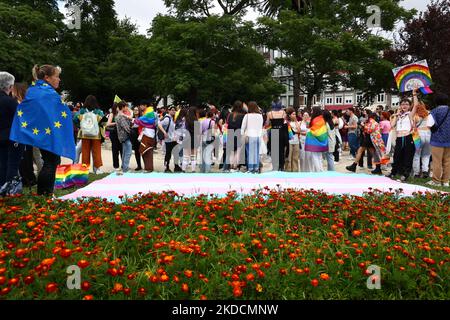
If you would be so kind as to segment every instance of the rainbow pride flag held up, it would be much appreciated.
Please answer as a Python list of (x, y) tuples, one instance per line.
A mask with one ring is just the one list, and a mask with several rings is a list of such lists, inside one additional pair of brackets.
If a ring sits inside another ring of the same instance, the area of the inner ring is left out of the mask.
[(83, 186), (88, 184), (89, 172), (90, 167), (82, 164), (76, 164), (72, 165), (61, 165), (57, 167), (55, 185), (55, 189), (65, 189), (67, 188)]
[(327, 130), (326, 123), (323, 117), (324, 116), (320, 116), (315, 118), (311, 123), (310, 129), (306, 136), (305, 147), (305, 151), (314, 152), (328, 152), (328, 135)]
[(135, 124), (145, 128), (154, 128), (156, 124), (156, 121), (157, 117), (154, 111), (154, 108), (152, 107), (148, 107), (150, 108), (147, 108), (143, 115), (139, 118), (135, 120)]
[(393, 69), (394, 77), (400, 92), (405, 92), (412, 91), (416, 87), (420, 89), (423, 94), (429, 94), (434, 92), (430, 88), (432, 80), (429, 68), (426, 60), (422, 60), (417, 62)]

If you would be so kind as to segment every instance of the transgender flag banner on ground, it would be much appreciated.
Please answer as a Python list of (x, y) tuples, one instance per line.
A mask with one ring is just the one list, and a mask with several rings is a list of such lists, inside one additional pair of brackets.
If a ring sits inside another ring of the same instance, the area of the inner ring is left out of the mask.
[(84, 188), (62, 198), (66, 200), (75, 200), (82, 197), (94, 197), (105, 198), (111, 201), (120, 202), (120, 197), (137, 195), (141, 193), (160, 193), (170, 191), (186, 196), (196, 196), (201, 194), (225, 197), (229, 191), (235, 191), (241, 194), (251, 194), (253, 190), (262, 189), (266, 187), (273, 189), (303, 189), (308, 190), (312, 189), (319, 190), (332, 194), (340, 194), (361, 195), (365, 192), (377, 189), (384, 192), (389, 192), (402, 189), (401, 194), (409, 196), (416, 192), (435, 191), (424, 187), (397, 182), (385, 177), (362, 174), (351, 174), (334, 172), (308, 173), (266, 172), (259, 175), (250, 175), (243, 173), (180, 174), (150, 173), (129, 173), (119, 176), (114, 173), (101, 180), (96, 181)]

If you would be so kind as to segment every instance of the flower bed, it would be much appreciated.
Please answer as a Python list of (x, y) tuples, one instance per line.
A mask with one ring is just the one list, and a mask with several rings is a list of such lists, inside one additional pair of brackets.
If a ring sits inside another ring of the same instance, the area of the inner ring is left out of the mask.
[[(277, 191), (261, 190), (239, 200), (234, 192), (223, 198), (200, 197), (183, 199), (174, 193), (139, 195), (118, 205), (99, 199), (85, 199), (79, 203), (47, 200), (37, 197), (0, 199), (0, 299), (447, 299), (450, 291), (450, 249), (449, 196), (441, 194), (418, 194), (412, 198), (399, 198), (397, 193), (383, 194), (372, 192), (362, 197), (332, 196), (314, 191)], [(381, 290), (371, 290), (367, 287), (369, 265), (381, 267)], [(67, 288), (68, 268), (74, 265), (81, 271), (81, 289)]]

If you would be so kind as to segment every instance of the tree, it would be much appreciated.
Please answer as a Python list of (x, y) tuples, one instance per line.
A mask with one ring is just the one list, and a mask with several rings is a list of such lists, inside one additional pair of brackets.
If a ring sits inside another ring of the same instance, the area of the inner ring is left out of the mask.
[(407, 23), (400, 33), (400, 41), (393, 52), (390, 52), (390, 58), (397, 66), (420, 60), (426, 59), (428, 63), (433, 80), (433, 90), (443, 92), (450, 94), (450, 4), (450, 0), (441, 0), (439, 1), (434, 1), (428, 6), (426, 11)]
[(148, 50), (149, 63), (145, 66), (157, 89), (157, 93), (162, 96), (173, 95), (176, 100), (188, 102), (193, 105), (211, 100), (218, 104), (228, 103), (238, 99), (246, 100), (253, 99), (263, 103), (269, 103), (273, 95), (281, 92), (282, 88), (271, 77), (271, 67), (265, 63), (264, 58), (253, 47), (252, 36), (254, 32), (251, 23), (241, 23), (233, 17), (223, 17), (213, 16), (202, 19), (193, 19), (185, 21), (169, 16), (158, 16), (153, 22)]
[(0, 70), (8, 71), (16, 77), (16, 81), (31, 81), (31, 69), (34, 64), (55, 63), (60, 43), (61, 35), (65, 29), (63, 22), (63, 15), (59, 12), (56, 0), (38, 2), (29, 0), (18, 1), (10, 0), (0, 0)]
[(113, 0), (73, 0), (68, 3), (81, 7), (81, 29), (65, 33), (64, 38), (64, 44), (60, 52), (60, 62), (64, 69), (62, 76), (62, 86), (69, 90), (71, 99), (75, 101), (83, 101), (88, 94), (95, 94), (104, 109), (109, 108), (116, 93), (124, 99), (136, 102), (152, 95), (151, 85), (149, 80), (150, 76), (141, 72), (142, 66), (146, 64), (145, 50), (148, 39), (144, 36), (137, 34), (137, 28), (127, 20), (119, 21), (115, 12)]
[(208, 17), (214, 14), (213, 13), (212, 10), (217, 8), (221, 10), (223, 15), (235, 16), (236, 15), (242, 15), (248, 7), (255, 6), (258, 0), (164, 0), (166, 5), (172, 13), (175, 13), (178, 17), (195, 16), (200, 17), (198, 16)]
[[(366, 11), (366, 7), (375, 1), (338, 0), (317, 0), (312, 3), (307, 12), (301, 15), (292, 10), (285, 10), (280, 12), (277, 19), (266, 17), (260, 19), (260, 25), (261, 43), (267, 45), (271, 48), (280, 50), (286, 55), (282, 58), (276, 59), (278, 64), (292, 69), (294, 78), (298, 78), (301, 88), (296, 88), (307, 94), (309, 107), (314, 95), (320, 95), (324, 89), (341, 85), (352, 86), (358, 89), (370, 89), (377, 92), (386, 87), (386, 82), (380, 81), (390, 74), (390, 64), (382, 59), (380, 52), (389, 47), (390, 42), (383, 38), (372, 34), (369, 29), (366, 22), (369, 15)], [(392, 30), (396, 20), (407, 17), (411, 14), (399, 6), (397, 0), (380, 3), (381, 8), (384, 13), (381, 21), (383, 30)], [(364, 79), (369, 85), (363, 84)]]

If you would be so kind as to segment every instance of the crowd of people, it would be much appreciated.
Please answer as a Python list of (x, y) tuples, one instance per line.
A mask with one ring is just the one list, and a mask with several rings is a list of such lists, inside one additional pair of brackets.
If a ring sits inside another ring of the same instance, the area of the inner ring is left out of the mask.
[[(412, 101), (406, 98), (402, 100), (397, 111), (380, 107), (375, 111), (350, 109), (343, 111), (328, 111), (316, 106), (309, 112), (284, 107), (276, 98), (267, 112), (254, 101), (236, 101), (219, 109), (211, 104), (199, 106), (173, 106), (158, 108), (149, 101), (143, 101), (135, 107), (124, 101), (116, 103), (105, 114), (94, 95), (89, 95), (84, 102), (71, 107), (76, 148), (74, 163), (82, 163), (92, 167), (94, 173), (103, 174), (102, 143), (110, 138), (114, 168), (119, 175), (130, 171), (130, 160), (134, 152), (137, 165), (136, 171), (154, 172), (154, 150), (161, 149), (164, 153), (164, 172), (210, 172), (215, 165), (223, 172), (245, 172), (254, 174), (262, 172), (263, 157), (270, 157), (273, 171), (308, 172), (335, 171), (335, 163), (342, 161), (342, 151), (349, 150), (352, 162), (346, 169), (353, 172), (364, 165), (364, 157), (372, 174), (380, 175), (391, 166), (391, 172), (386, 176), (406, 182), (411, 176), (427, 178), (432, 174), (431, 186), (448, 186), (450, 175), (450, 122), (448, 96), (441, 94), (434, 94), (435, 108), (430, 112), (429, 107), (419, 100), (418, 93), (414, 89)], [(24, 145), (10, 139), (11, 126), (18, 112), (18, 104), (27, 97), (27, 86), (15, 83), (13, 75), (0, 71), (0, 193), (4, 195), (17, 192), (19, 181), (26, 185), (38, 184), (38, 193), (43, 194), (53, 193), (49, 184), (54, 183), (56, 166), (60, 163), (60, 156), (32, 145)], [(33, 68), (34, 78), (56, 90), (59, 84), (59, 69), (51, 65)], [(40, 173), (36, 179), (33, 164), (37, 166)]]

